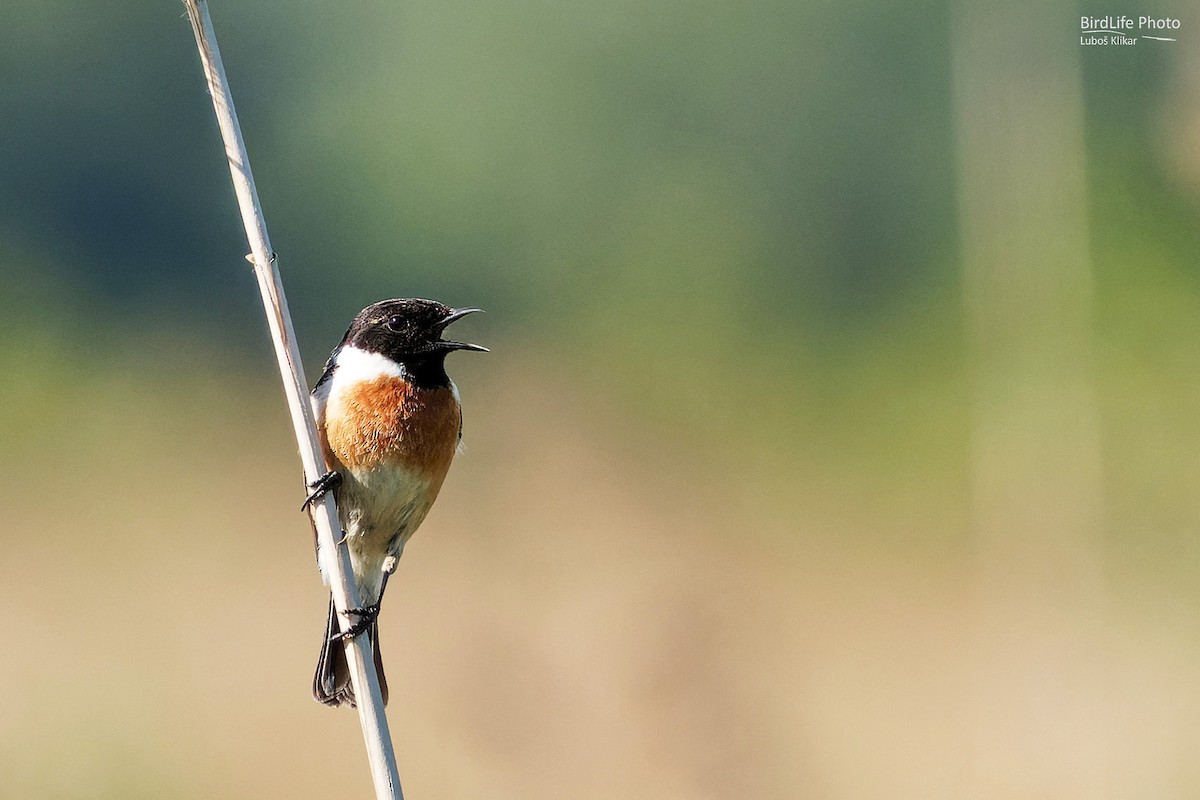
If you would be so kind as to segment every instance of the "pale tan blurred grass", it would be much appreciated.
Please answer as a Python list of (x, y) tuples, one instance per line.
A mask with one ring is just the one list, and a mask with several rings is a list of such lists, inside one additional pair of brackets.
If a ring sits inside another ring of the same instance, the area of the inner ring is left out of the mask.
[[(963, 796), (974, 763), (993, 757), (1014, 769), (1010, 779), (985, 788), (994, 797), (1085, 796), (1055, 766), (1075, 746), (1111, 757), (1089, 765), (1116, 797), (1184, 797), (1200, 789), (1192, 754), (1200, 725), (1194, 586), (1164, 589), (1113, 564), (1103, 633), (1085, 643), (1097, 670), (1074, 687), (1038, 688), (1040, 671), (1056, 657), (1056, 626), (1071, 625), (1069, 588), (1064, 588), (1063, 610), (1007, 604), (1011, 614), (1046, 614), (1041, 636), (1013, 639), (1004, 665), (980, 664), (978, 644), (992, 634), (979, 626), (970, 546), (956, 531), (966, 511), (958, 488), (910, 478), (904, 500), (855, 504), (853, 485), (839, 494), (787, 482), (769, 458), (730, 470), (705, 460), (705, 441), (686, 443), (622, 421), (622, 412), (547, 373), (535, 354), (514, 348), (457, 370), (466, 404), (466, 455), (456, 463), (439, 504), (408, 550), (384, 614), (382, 640), (393, 695), (389, 713), (407, 793), (410, 797), (915, 798)], [(221, 391), (217, 364), (171, 367), (162, 364), (78, 375), (65, 363), (9, 396), (0, 602), (10, 611), (8, 646), (0, 650), (0, 797), (367, 797), (370, 791), (356, 717), (317, 706), (307, 694), (327, 602), (313, 563), (297, 465), (278, 392), (270, 378)], [(1059, 741), (1021, 723), (1040, 714), (1076, 722), (1079, 742)], [(988, 737), (1003, 753), (972, 752), (980, 719), (1014, 725)], [(157, 373), (168, 388), (148, 391), (146, 376)]]

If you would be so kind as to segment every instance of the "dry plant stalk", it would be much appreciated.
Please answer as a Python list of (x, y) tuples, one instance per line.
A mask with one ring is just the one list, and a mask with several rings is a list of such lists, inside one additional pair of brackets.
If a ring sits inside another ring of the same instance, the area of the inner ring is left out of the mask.
[[(184, 0), (192, 26), (225, 147), (232, 180), (251, 251), (249, 257), (256, 273), (294, 427), (306, 482), (312, 483), (327, 471), (308, 396), (298, 347), (280, 276), (268, 237), (246, 151), (205, 0)], [(378, 680), (367, 636), (345, 639), (346, 651), (377, 797), (402, 800), (402, 793)], [(341, 529), (333, 493), (326, 493), (321, 501), (308, 506), (322, 547), (338, 555), (329, 583), (343, 631), (350, 626), (345, 609), (361, 607), (345, 545), (339, 545)]]

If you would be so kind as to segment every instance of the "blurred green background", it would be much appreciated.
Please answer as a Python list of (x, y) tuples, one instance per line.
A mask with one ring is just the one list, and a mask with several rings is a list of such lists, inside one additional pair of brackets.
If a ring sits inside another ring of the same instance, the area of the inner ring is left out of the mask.
[[(411, 798), (1193, 797), (1200, 793), (1200, 625), (1200, 280), (1199, 17), (1192, 2), (1161, 12), (1183, 20), (1175, 42), (1085, 48), (1077, 42), (1079, 13), (1144, 13), (1073, 5), (793, 0), (592, 3), (352, 0), (341, 4), (213, 3), (212, 13), (311, 378), (358, 308), (384, 297), (421, 296), (488, 309), (461, 332), (494, 352), (449, 364), (464, 398), (466, 447), (391, 589), (381, 635), (393, 695), (389, 713), (406, 791)], [(11, 619), (0, 665), (0, 798), (367, 797), (371, 791), (356, 718), (307, 699), (327, 602), (312, 557), (300, 472), (209, 99), (181, 3), (10, 1), (0, 5), (0, 461), (3, 603)]]

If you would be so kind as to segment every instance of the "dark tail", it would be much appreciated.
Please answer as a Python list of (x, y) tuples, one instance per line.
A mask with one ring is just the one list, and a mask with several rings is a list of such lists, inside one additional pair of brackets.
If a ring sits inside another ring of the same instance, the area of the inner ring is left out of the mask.
[[(331, 599), (330, 610), (326, 632), (313, 684), (313, 694), (317, 701), (330, 706), (348, 705), (354, 708), (355, 699), (345, 652), (344, 641), (332, 639), (340, 632), (334, 606)], [(384, 704), (388, 702), (388, 689), (383, 669), (378, 642), (378, 627), (376, 622), (372, 622), (367, 632), (369, 637)]]

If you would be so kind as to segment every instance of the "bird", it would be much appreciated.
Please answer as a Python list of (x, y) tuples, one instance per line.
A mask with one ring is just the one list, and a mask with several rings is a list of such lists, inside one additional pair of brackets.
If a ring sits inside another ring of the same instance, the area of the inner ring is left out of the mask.
[[(445, 371), (445, 356), (458, 350), (488, 352), (484, 346), (442, 338), (447, 326), (482, 309), (472, 307), (452, 308), (436, 301), (416, 298), (397, 298), (370, 304), (355, 316), (342, 340), (329, 357), (310, 397), (328, 472), (310, 485), (304, 508), (332, 490), (362, 607), (347, 610), (356, 620), (343, 632), (331, 597), (326, 633), (313, 683), (314, 699), (329, 706), (356, 705), (343, 640), (364, 633), (369, 636), (385, 705), (388, 694), (378, 643), (378, 614), (388, 579), (394, 572), (408, 540), (424, 520), (438, 494), (462, 439), (462, 415), (459, 392)], [(327, 586), (337, 556), (317, 543), (317, 561)]]

